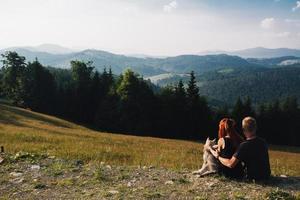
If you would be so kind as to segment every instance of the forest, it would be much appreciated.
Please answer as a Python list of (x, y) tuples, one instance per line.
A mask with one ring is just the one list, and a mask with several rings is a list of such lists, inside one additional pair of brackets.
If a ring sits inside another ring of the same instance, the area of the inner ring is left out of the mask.
[[(208, 97), (200, 94), (195, 74), (192, 70), (186, 86), (180, 79), (175, 86), (158, 87), (130, 69), (119, 75), (114, 75), (111, 69), (105, 69), (101, 72), (95, 70), (93, 63), (76, 60), (70, 62), (71, 69), (60, 69), (42, 65), (38, 60), (27, 62), (25, 57), (19, 55), (15, 52), (7, 52), (1, 56), (3, 65), (0, 71), (0, 98), (9, 100), (14, 105), (40, 112), (58, 116), (82, 124), (91, 128), (116, 133), (130, 134), (144, 136), (150, 136), (191, 140), (202, 140), (208, 137), (213, 138), (217, 136), (218, 123), (222, 117), (233, 117), (238, 124), (237, 128), (241, 134), (240, 124), (244, 116), (254, 116), (258, 121), (258, 134), (272, 144), (300, 146), (299, 124), (300, 114), (297, 98), (292, 96), (270, 102), (264, 102), (259, 105), (253, 105), (250, 97), (244, 97), (236, 99), (232, 107), (221, 106), (217, 107), (210, 106), (207, 102)], [(252, 88), (240, 88), (246, 91)], [(258, 88), (254, 89), (262, 95)]]

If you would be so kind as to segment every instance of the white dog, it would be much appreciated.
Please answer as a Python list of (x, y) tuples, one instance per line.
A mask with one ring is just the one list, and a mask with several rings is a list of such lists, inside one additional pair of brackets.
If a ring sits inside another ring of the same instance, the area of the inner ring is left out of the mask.
[(208, 137), (207, 139), (203, 149), (203, 164), (201, 168), (201, 169), (198, 170), (193, 172), (193, 174), (197, 174), (198, 175), (203, 176), (215, 173), (217, 173), (219, 168), (219, 162), (212, 154), (210, 150), (210, 148), (211, 148), (215, 149), (217, 145), (216, 144), (216, 140), (210, 140)]

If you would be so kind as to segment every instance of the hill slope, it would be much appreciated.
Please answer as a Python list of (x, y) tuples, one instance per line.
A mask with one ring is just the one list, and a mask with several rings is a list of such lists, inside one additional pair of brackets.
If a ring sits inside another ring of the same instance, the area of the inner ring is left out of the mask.
[[(81, 159), (85, 161), (99, 162), (104, 161), (114, 164), (139, 165), (152, 165), (178, 169), (183, 168), (196, 169), (201, 166), (202, 144), (185, 141), (133, 136), (105, 133), (91, 130), (81, 126), (53, 117), (18, 108), (0, 104), (0, 144), (4, 146), (8, 152), (15, 153), (19, 151), (23, 151), (39, 153), (47, 153), (57, 156), (70, 159)], [(281, 166), (283, 170), (289, 169), (289, 174), (294, 175), (300, 175), (300, 163), (292, 161), (299, 158), (300, 154), (276, 151), (271, 151), (271, 159), (274, 173), (288, 173), (285, 171), (281, 171)], [(285, 162), (278, 166), (277, 160), (282, 159), (281, 155), (286, 155)], [(285, 150), (295, 150), (300, 153), (300, 149), (294, 149), (288, 148)], [(292, 162), (288, 162), (290, 158)]]
[[(129, 199), (172, 199), (176, 198), (193, 199), (234, 199), (291, 198), (299, 197), (299, 189), (300, 179), (296, 177), (274, 177), (269, 181), (261, 185), (247, 182), (238, 182), (220, 177), (210, 177), (200, 178), (192, 174), (191, 170), (199, 168), (201, 164), (202, 144), (192, 142), (143, 137), (129, 136), (99, 132), (53, 117), (10, 106), (0, 104), (0, 145), (4, 145), (7, 152), (4, 156), (5, 162), (0, 165), (0, 197), (6, 199), (76, 199), (80, 198), (87, 199), (118, 199), (122, 198)], [(300, 157), (300, 150), (296, 148), (272, 147), (270, 156), (273, 175), (285, 174), (289, 176), (299, 176), (300, 163), (296, 162)]]

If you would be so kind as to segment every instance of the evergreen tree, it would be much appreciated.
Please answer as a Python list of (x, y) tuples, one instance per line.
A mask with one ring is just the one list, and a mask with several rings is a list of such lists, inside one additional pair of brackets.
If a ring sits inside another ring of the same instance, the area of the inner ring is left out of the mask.
[(179, 138), (188, 138), (186, 134), (186, 126), (187, 118), (186, 120), (187, 112), (187, 97), (185, 89), (182, 80), (180, 80), (175, 88), (173, 102), (169, 102), (172, 107), (170, 113), (171, 111), (172, 118), (172, 122), (173, 126), (170, 123), (169, 126), (173, 127), (172, 133), (173, 131), (174, 133), (174, 137)]
[(252, 116), (250, 117), (255, 117), (255, 111), (254, 111), (252, 106), (252, 102), (249, 96), (248, 96), (245, 101), (243, 111), (244, 109), (243, 114), (244, 116), (242, 117)]
[(89, 113), (94, 109), (90, 103), (91, 102), (89, 94), (91, 93), (91, 88), (92, 72), (94, 68), (91, 62), (87, 62), (87, 63), (79, 61), (71, 61), (71, 69), (73, 85), (73, 95), (72, 95), (74, 99), (72, 100), (73, 104), (74, 105), (70, 106), (74, 108), (72, 116), (76, 118), (74, 119), (76, 120), (84, 122), (89, 122), (90, 120), (90, 115)]
[(194, 73), (194, 72), (193, 70), (190, 74), (190, 79), (188, 83), (187, 94), (188, 99), (190, 106), (193, 106), (197, 104), (199, 99), (199, 89), (196, 84), (196, 79)]
[(3, 92), (12, 100), (14, 104), (18, 105), (23, 106), (24, 102), (24, 98), (26, 94), (25, 89), (25, 67), (26, 69), (25, 57), (21, 56), (20, 56), (15, 52), (10, 52), (10, 51), (3, 54), (2, 53), (3, 60), (1, 60), (3, 64), (2, 87)]
[(154, 100), (154, 96), (153, 92), (146, 82), (131, 70), (127, 70), (122, 77), (120, 83), (117, 88), (117, 93), (120, 97), (121, 101), (121, 112), (120, 121), (121, 125), (126, 131), (134, 133), (150, 131), (153, 127), (154, 112), (153, 105)]
[(24, 104), (28, 107), (32, 109), (37, 111), (49, 113), (53, 111), (55, 92), (56, 88), (54, 79), (51, 73), (44, 67), (39, 63), (37, 59), (33, 62), (29, 62), (26, 69), (26, 74), (25, 88), (26, 94), (24, 100)]
[(197, 85), (196, 84), (196, 80), (193, 70), (190, 75), (190, 79), (188, 83), (187, 92), (187, 106), (188, 114), (187, 118), (188, 122), (187, 130), (190, 134), (190, 138), (193, 139), (204, 139), (205, 135), (209, 135), (211, 131), (209, 127), (212, 126), (212, 120), (210, 116), (211, 115), (210, 110), (204, 97), (200, 97), (199, 93), (199, 89)]

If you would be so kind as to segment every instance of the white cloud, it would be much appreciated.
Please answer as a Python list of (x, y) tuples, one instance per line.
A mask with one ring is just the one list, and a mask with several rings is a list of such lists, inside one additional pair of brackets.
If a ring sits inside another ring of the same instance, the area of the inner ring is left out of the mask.
[(291, 33), (286, 31), (287, 32), (281, 32), (276, 34), (275, 36), (278, 37), (283, 38), (288, 37), (292, 34)]
[(296, 6), (292, 8), (293, 11), (297, 11), (295, 10), (300, 9), (300, 1), (297, 1), (296, 4)]
[(166, 5), (164, 5), (163, 10), (166, 12), (170, 12), (178, 7), (177, 1), (175, 1), (177, 0), (173, 1)]
[(274, 27), (275, 23), (275, 19), (273, 18), (266, 18), (262, 20), (260, 24), (263, 29), (270, 29)]

